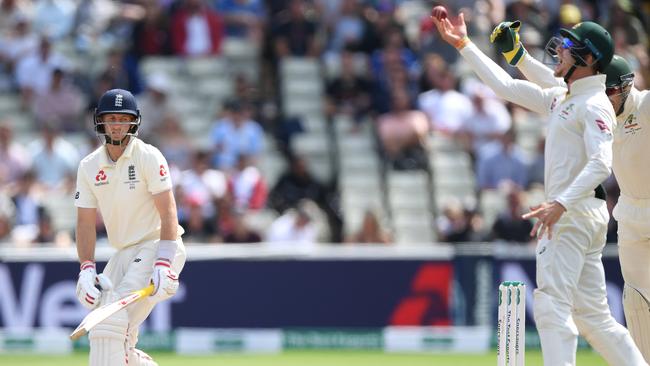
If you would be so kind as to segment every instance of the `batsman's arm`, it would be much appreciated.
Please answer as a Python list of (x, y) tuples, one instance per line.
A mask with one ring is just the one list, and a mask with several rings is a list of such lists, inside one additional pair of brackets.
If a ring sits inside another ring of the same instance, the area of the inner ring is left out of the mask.
[(76, 239), (77, 243), (77, 251), (80, 263), (87, 261), (94, 261), (96, 241), (96, 208), (89, 208), (77, 207)]
[(170, 240), (175, 241), (178, 236), (178, 222), (176, 204), (172, 190), (167, 190), (154, 195), (153, 196), (155, 205), (161, 220), (161, 225), (160, 240)]
[(84, 160), (79, 165), (77, 173), (76, 191), (75, 198), (75, 205), (77, 209), (76, 238), (77, 242), (77, 250), (80, 262), (81, 263), (89, 260), (94, 262), (94, 258), (96, 241), (96, 235), (97, 201), (90, 187), (84, 166)]

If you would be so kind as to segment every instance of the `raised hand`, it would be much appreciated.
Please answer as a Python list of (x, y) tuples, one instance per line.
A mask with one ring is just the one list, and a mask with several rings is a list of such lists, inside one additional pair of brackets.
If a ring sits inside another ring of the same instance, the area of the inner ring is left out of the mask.
[(457, 48), (459, 44), (463, 43), (463, 41), (467, 39), (467, 29), (464, 18), (464, 14), (460, 13), (459, 15), (453, 23), (452, 22), (449, 17), (443, 18), (439, 20), (433, 16), (432, 19), (442, 39)]

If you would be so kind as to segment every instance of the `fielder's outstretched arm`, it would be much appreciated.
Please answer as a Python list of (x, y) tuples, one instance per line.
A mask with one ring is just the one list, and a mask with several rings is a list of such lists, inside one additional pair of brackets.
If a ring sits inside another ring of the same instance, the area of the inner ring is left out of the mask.
[(457, 48), (462, 56), (470, 65), (473, 70), (485, 84), (489, 86), (499, 97), (544, 115), (548, 115), (553, 98), (559, 91), (551, 89), (543, 89), (532, 82), (514, 79), (497, 64), (476, 47), (468, 38), (463, 14), (461, 13), (456, 24), (452, 24), (448, 18), (439, 19), (432, 18), (443, 39)]
[(559, 87), (567, 88), (566, 84), (562, 78), (556, 78), (552, 69), (548, 67), (528, 54), (526, 54), (521, 63), (518, 64), (517, 67), (528, 81), (532, 82), (544, 88)]

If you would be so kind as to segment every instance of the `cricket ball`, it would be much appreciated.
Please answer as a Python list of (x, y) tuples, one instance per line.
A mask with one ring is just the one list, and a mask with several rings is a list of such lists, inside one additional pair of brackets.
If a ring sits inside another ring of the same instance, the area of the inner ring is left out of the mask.
[(444, 6), (438, 5), (433, 8), (430, 15), (438, 20), (441, 20), (448, 17), (447, 16), (448, 14), (446, 9)]

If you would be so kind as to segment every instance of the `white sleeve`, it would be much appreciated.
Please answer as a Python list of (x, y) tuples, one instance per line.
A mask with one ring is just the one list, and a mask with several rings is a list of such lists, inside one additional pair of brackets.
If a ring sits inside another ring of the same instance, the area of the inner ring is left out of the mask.
[(482, 81), (492, 89), (499, 97), (529, 109), (535, 112), (545, 115), (550, 114), (550, 107), (557, 91), (553, 89), (543, 89), (539, 86), (528, 81), (514, 79), (504, 70), (475, 46), (472, 41), (460, 50), (460, 53), (469, 64)]
[(583, 137), (588, 161), (582, 170), (571, 184), (556, 200), (560, 203), (567, 209), (584, 197), (589, 196), (596, 187), (608, 178), (611, 173), (612, 157), (612, 144), (613, 138), (612, 131), (615, 124), (614, 115), (610, 108), (603, 106), (588, 104), (587, 103), (582, 121), (584, 128)]
[(82, 168), (82, 164), (79, 164), (77, 175), (76, 185), (75, 200), (75, 206), (83, 208), (97, 208), (97, 201), (95, 196), (91, 189), (89, 182), (88, 182), (86, 174), (84, 174), (84, 169)]
[(544, 88), (557, 87), (562, 87), (566, 88), (566, 84), (562, 78), (556, 78), (552, 69), (537, 60), (528, 54), (526, 54), (522, 62), (519, 63), (517, 67), (528, 81), (532, 82)]
[(166, 160), (160, 151), (152, 146), (145, 162), (146, 166), (144, 169), (146, 174), (147, 186), (148, 191), (153, 195), (172, 189), (172, 183), (169, 168)]
[(644, 91), (640, 92), (640, 100), (638, 105), (638, 109), (639, 122), (642, 122), (648, 119), (648, 116), (650, 116), (650, 93), (649, 89)]

